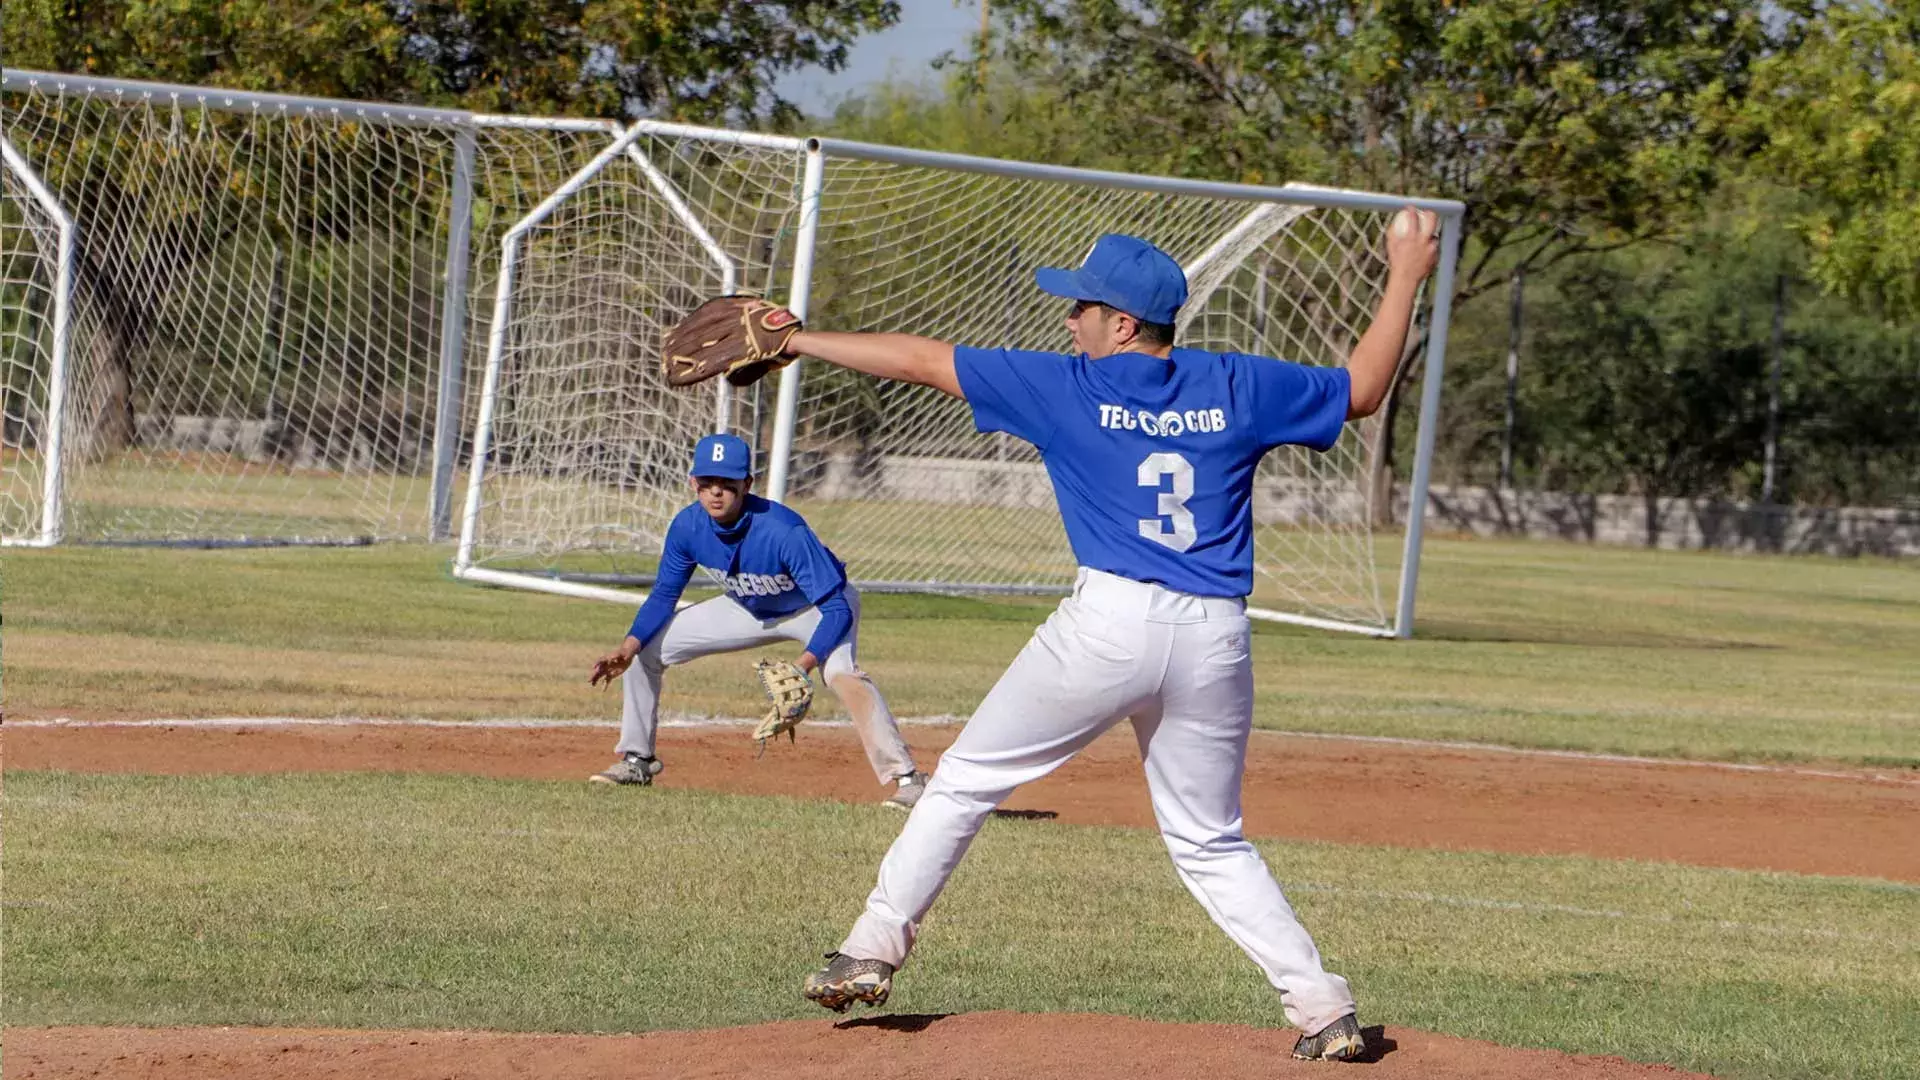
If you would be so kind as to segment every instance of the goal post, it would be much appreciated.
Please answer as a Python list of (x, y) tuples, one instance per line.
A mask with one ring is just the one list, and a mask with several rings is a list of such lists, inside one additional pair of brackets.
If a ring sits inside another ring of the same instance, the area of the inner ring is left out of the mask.
[(71, 317), (74, 224), (33, 168), (5, 137), (0, 134), (0, 289), (16, 300), (0, 312), (0, 423), (5, 425), (4, 453), (8, 456), (0, 498), (0, 545), (45, 547), (57, 544), (62, 537), (61, 468)]
[[(698, 397), (667, 388), (657, 366), (659, 341), (677, 317), (722, 288), (709, 243), (732, 260), (739, 290), (781, 297), (813, 325), (851, 331), (902, 331), (962, 342), (1054, 350), (1067, 347), (1063, 306), (1030, 286), (1033, 266), (1075, 264), (1101, 232), (1132, 231), (1158, 243), (1189, 269), (1193, 290), (1180, 319), (1181, 345), (1340, 365), (1366, 325), (1386, 279), (1381, 237), (1392, 214), (1411, 202), (1443, 217), (1442, 266), (1417, 316), (1428, 333), (1411, 506), (1424, 506), (1461, 204), (1314, 187), (1223, 184), (1004, 161), (822, 138), (795, 139), (642, 121), (626, 131), (624, 148), (580, 171), (521, 235), (530, 276), (502, 280), (487, 367), (495, 408), (477, 436), (458, 570), (463, 576), (550, 588), (648, 582), (668, 520), (687, 499), (684, 460), (694, 437), (716, 427), (746, 436), (755, 447), (765, 492), (808, 515), (866, 590), (1062, 593), (1075, 570), (1043, 464), (1028, 444), (975, 433), (965, 405), (930, 389), (875, 380), (802, 359), (707, 414)], [(1384, 636), (1410, 634), (1420, 541), (1417, 513), (1405, 531), (1376, 529), (1370, 477), (1373, 417), (1324, 455), (1289, 447), (1269, 455), (1256, 476), (1256, 616)]]

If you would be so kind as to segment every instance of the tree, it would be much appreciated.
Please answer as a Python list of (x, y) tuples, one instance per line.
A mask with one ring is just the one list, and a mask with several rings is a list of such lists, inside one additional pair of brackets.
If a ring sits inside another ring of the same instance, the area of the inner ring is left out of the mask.
[(1730, 126), (1775, 177), (1810, 194), (1816, 202), (1792, 220), (1813, 249), (1811, 274), (1830, 290), (1877, 305), (1894, 319), (1920, 316), (1920, 138), (1920, 6), (1908, 1), (1847, 0), (1828, 6), (1796, 49), (1763, 59), (1754, 69), (1754, 93), (1731, 112)]
[[(1920, 335), (1893, 327), (1845, 299), (1807, 288), (1808, 250), (1783, 222), (1808, 201), (1803, 195), (1747, 179), (1728, 191), (1730, 198), (1688, 230), (1682, 240), (1568, 262), (1528, 287), (1530, 340), (1522, 377), (1524, 399), (1517, 457), (1529, 486), (1599, 492), (1755, 499), (1761, 494), (1773, 325), (1781, 278), (1788, 280), (1783, 339), (1777, 494), (1781, 501), (1809, 505), (1890, 505), (1920, 496)], [(1481, 336), (1465, 335), (1456, 371), (1470, 387), (1500, 368), (1499, 330), (1483, 326)], [(1468, 443), (1475, 435), (1470, 425), (1442, 434)]]
[[(1517, 266), (1536, 272), (1572, 256), (1616, 249), (1671, 233), (1713, 188), (1727, 133), (1707, 118), (1747, 98), (1755, 63), (1799, 40), (1807, 4), (1690, 0), (1014, 0), (1003, 5), (999, 47), (1020, 72), (1058, 90), (1095, 144), (1135, 148), (1137, 166), (1213, 178), (1256, 182), (1305, 181), (1456, 198), (1466, 203), (1466, 247), (1454, 297), (1458, 304), (1503, 283)], [(1395, 392), (1374, 460), (1390, 467)], [(1386, 507), (1390, 473), (1381, 472), (1375, 506)]]
[(772, 87), (777, 74), (814, 65), (838, 71), (857, 35), (891, 26), (900, 16), (896, 0), (753, 2), (740, 0), (318, 0), (16, 0), (8, 5), (1, 46), (11, 66), (264, 90), (549, 115), (658, 116), (757, 123), (791, 121), (799, 112)]
[(1101, 143), (1075, 116), (1071, 104), (1055, 91), (1014, 74), (997, 69), (983, 87), (972, 68), (965, 76), (945, 64), (949, 75), (937, 85), (885, 80), (841, 102), (824, 121), (824, 128), (834, 136), (877, 143), (1016, 160), (1070, 164), (1085, 168), (1127, 170), (1143, 167), (1139, 148)]
[(1765, 343), (1743, 316), (1743, 283), (1715, 276), (1715, 260), (1662, 250), (1633, 258), (1588, 259), (1568, 264), (1536, 340), (1537, 356), (1526, 377), (1529, 407), (1525, 435), (1538, 477), (1547, 487), (1593, 491), (1627, 490), (1647, 501), (1647, 544), (1657, 544), (1661, 523), (1656, 504), (1663, 495), (1726, 494), (1730, 476), (1754, 457), (1764, 429)]
[(1188, 174), (1254, 182), (1297, 180), (1455, 198), (1465, 201), (1475, 250), (1458, 286), (1462, 300), (1503, 282), (1518, 258), (1531, 271), (1569, 256), (1667, 234), (1715, 184), (1719, 131), (1702, 117), (1707, 106), (1745, 99), (1755, 63), (1797, 38), (1803, 22), (1787, 13), (1763, 19), (1770, 5), (1699, 0), (1321, 0), (1216, 0), (1207, 3), (1017, 0), (1005, 5), (1003, 47), (1017, 67), (1056, 86), (1098, 143), (1137, 146), (1136, 162)]

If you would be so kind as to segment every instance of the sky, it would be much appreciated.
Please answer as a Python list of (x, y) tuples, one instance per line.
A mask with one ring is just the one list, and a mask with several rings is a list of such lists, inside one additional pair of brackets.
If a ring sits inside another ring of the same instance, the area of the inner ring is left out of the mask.
[(886, 31), (857, 38), (849, 50), (848, 64), (839, 72), (830, 74), (817, 69), (787, 75), (776, 83), (781, 93), (809, 113), (827, 114), (838, 100), (871, 84), (892, 77), (914, 82), (930, 77), (930, 62), (945, 51), (964, 53), (969, 49), (969, 36), (978, 32), (979, 0), (900, 0), (902, 11), (900, 22)]

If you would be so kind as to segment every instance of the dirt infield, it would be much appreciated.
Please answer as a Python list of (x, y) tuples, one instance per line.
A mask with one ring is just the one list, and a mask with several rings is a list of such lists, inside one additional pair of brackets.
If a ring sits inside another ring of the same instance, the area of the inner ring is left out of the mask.
[[(983, 1078), (1207, 1077), (1211, 1080), (1325, 1075), (1353, 1068), (1290, 1060), (1291, 1032), (1216, 1025), (1178, 1025), (1093, 1015), (985, 1013), (960, 1015), (882, 1015), (843, 1021), (795, 1021), (721, 1030), (590, 1037), (459, 1032), (291, 1031), (248, 1029), (14, 1029), (7, 1031), (7, 1076), (21, 1080), (63, 1080), (112, 1076), (124, 1080), (307, 1080), (346, 1076), (404, 1080), (449, 1077), (477, 1080), (540, 1077), (544, 1080), (689, 1080), (724, 1077), (752, 1080), (834, 1076), (878, 1076), (896, 1080)], [(1355, 1074), (1379, 1080), (1418, 1078), (1422, 1080), (1633, 1080), (1698, 1076), (1667, 1067), (1516, 1049), (1398, 1029), (1369, 1029), (1376, 1052)]]
[[(1250, 835), (1423, 848), (1595, 856), (1920, 882), (1920, 846), (1912, 842), (1913, 823), (1920, 818), (1920, 776), (1847, 775), (1633, 762), (1262, 734), (1253, 739), (1245, 785), (1245, 819)], [(8, 767), (159, 773), (259, 773), (315, 771), (403, 771), (579, 782), (611, 760), (611, 729), (387, 726), (176, 727), (8, 726), (4, 756)], [(658, 751), (667, 765), (660, 786), (860, 801), (882, 798), (850, 729), (815, 725), (794, 744), (774, 744), (756, 761), (751, 743), (739, 727), (667, 728)], [(1018, 791), (1006, 807), (1056, 817), (1063, 822), (1152, 827), (1152, 814), (1131, 736), (1123, 726), (1049, 778)], [(914, 726), (906, 733), (923, 766), (930, 765), (958, 728)], [(646, 797), (646, 791), (619, 790), (609, 797)]]

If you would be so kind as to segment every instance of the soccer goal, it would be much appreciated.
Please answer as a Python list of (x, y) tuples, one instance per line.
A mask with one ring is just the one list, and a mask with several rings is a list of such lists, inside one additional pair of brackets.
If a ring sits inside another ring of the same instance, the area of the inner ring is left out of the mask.
[[(825, 139), (785, 138), (641, 121), (601, 151), (503, 234), (455, 573), (465, 578), (632, 602), (609, 584), (645, 583), (672, 513), (686, 502), (685, 461), (693, 440), (716, 427), (743, 435), (756, 447), (761, 491), (805, 513), (868, 590), (1064, 592), (1075, 570), (1042, 463), (1025, 443), (976, 434), (964, 404), (929, 389), (884, 383), (804, 360), (746, 391), (676, 391), (666, 387), (657, 362), (664, 331), (704, 297), (735, 290), (775, 296), (820, 329), (913, 332), (971, 344), (1066, 349), (1065, 305), (1031, 286), (1034, 266), (1075, 264), (1103, 231), (1144, 235), (1183, 262), (1192, 287), (1179, 324), (1181, 344), (1324, 364), (1344, 364), (1385, 283), (1382, 235), (1392, 213), (1410, 202), (1443, 216), (1442, 260), (1415, 321), (1425, 361), (1409, 505), (1424, 507), (1462, 208), (1459, 203), (1308, 187), (1209, 183), (994, 160)], [(1257, 474), (1256, 615), (1378, 635), (1410, 634), (1422, 515), (1408, 515), (1404, 530), (1378, 528), (1369, 457), (1380, 444), (1375, 419), (1356, 425), (1325, 455), (1294, 448), (1271, 453)]]
[(7, 69), (0, 81), (0, 437), (0, 543), (329, 544), (449, 537), (458, 464), (478, 401), (463, 373), (481, 357), (490, 305), (469, 305), (469, 294), (491, 300), (499, 236), (625, 130), (611, 121), (519, 119), (397, 105), (297, 97)]

